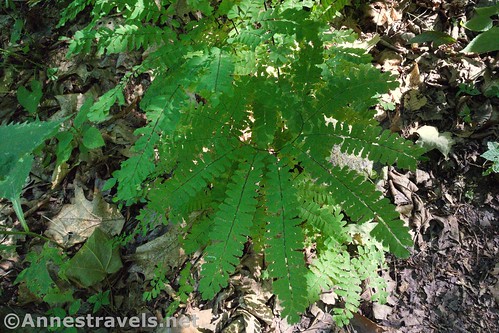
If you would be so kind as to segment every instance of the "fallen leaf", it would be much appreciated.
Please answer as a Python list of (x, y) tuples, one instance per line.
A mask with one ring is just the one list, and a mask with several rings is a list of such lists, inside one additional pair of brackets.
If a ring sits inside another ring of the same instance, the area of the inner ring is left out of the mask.
[(427, 104), (427, 98), (419, 91), (415, 89), (410, 89), (405, 95), (404, 93), (403, 102), (404, 108), (408, 110), (409, 111), (416, 111), (420, 109)]
[(70, 247), (78, 243), (85, 241), (94, 231), (98, 227), (100, 227), (108, 234), (112, 236), (120, 233), (124, 223), (124, 218), (115, 205), (105, 202), (100, 193), (96, 192), (93, 201), (88, 201), (85, 197), (82, 189), (75, 186), (75, 194), (74, 203), (65, 205), (57, 215), (50, 220), (48, 229), (45, 235), (65, 247)]
[(455, 142), (451, 137), (451, 133), (447, 132), (440, 133), (436, 127), (430, 126), (423, 126), (415, 132), (419, 134), (419, 138), (416, 142), (428, 150), (437, 149), (447, 158), (449, 152), (452, 146)]
[[(176, 227), (171, 229), (163, 235), (138, 247), (133, 255), (129, 258), (134, 262), (134, 266), (132, 270), (144, 274), (146, 280), (151, 280), (155, 275), (155, 267), (158, 266), (165, 268), (165, 274), (167, 275), (181, 265), (185, 259), (185, 253), (180, 247), (179, 241), (178, 228)], [(168, 256), (163, 255), (168, 252)]]
[(89, 238), (82, 248), (76, 254), (69, 262), (65, 270), (66, 277), (81, 284), (84, 287), (88, 287), (102, 281), (110, 274), (117, 272), (123, 265), (119, 253), (119, 249), (115, 247), (109, 236), (98, 227)]
[(374, 304), (373, 302), (373, 313), (375, 318), (379, 320), (386, 320), (388, 316), (392, 313), (392, 309), (394, 309), (390, 306), (386, 305), (375, 302)]
[(186, 314), (190, 317), (192, 318), (196, 318), (196, 327), (203, 330), (211, 331), (215, 331), (216, 325), (215, 323), (212, 323), (213, 313), (212, 309), (208, 309), (202, 310), (196, 307), (188, 310)]
[(248, 294), (243, 296), (242, 302), (240, 306), (252, 315), (257, 318), (264, 322), (268, 325), (271, 325), (274, 317), (273, 313), (271, 308), (267, 306), (260, 295), (252, 294)]
[(416, 88), (422, 83), (418, 63), (416, 63), (411, 71), (408, 75), (406, 79), (406, 86), (409, 88)]

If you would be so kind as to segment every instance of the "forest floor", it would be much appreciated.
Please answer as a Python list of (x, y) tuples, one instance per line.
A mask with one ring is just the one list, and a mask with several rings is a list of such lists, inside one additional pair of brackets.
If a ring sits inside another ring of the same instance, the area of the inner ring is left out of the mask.
[[(436, 148), (428, 152), (416, 172), (404, 172), (391, 168), (380, 185), (397, 206), (402, 217), (411, 227), (415, 245), (410, 258), (402, 260), (388, 256), (388, 268), (381, 274), (388, 281), (390, 295), (386, 305), (371, 302), (368, 290), (363, 294), (364, 303), (348, 327), (340, 328), (334, 326), (326, 301), (311, 306), (298, 325), (292, 326), (274, 316), (271, 308), (261, 301), (272, 297), (265, 286), (239, 273), (231, 288), (208, 305), (196, 299), (180, 312), (201, 317), (200, 331), (244, 332), (245, 315), (250, 312), (268, 332), (499, 332), (499, 174), (482, 175), (488, 166), (480, 155), (486, 151), (488, 142), (498, 140), (499, 73), (497, 52), (475, 55), (458, 53), (475, 36), (458, 23), (470, 18), (479, 1), (406, 0), (375, 2), (345, 9), (342, 24), (358, 32), (363, 40), (381, 39), (370, 51), (376, 66), (397, 76), (401, 87), (384, 97), (388, 107), (379, 110), (377, 118), (384, 127), (416, 141), (423, 125), (438, 129)], [(79, 94), (101, 94), (114, 86), (129, 68), (140, 60), (141, 54), (66, 59), (67, 45), (60, 37), (70, 35), (85, 25), (85, 17), (78, 17), (74, 24), (57, 29), (58, 12), (51, 3), (29, 6), (26, 2), (15, 14), (25, 20), (25, 35), (17, 49), (7, 48), (15, 22), (13, 14), (4, 8), (0, 13), (0, 29), (2, 48), (0, 71), (0, 119), (2, 124), (26, 121), (20, 114), (15, 91), (35, 77), (44, 83), (43, 113), (52, 114), (57, 110), (71, 113), (75, 109)], [(47, 231), (49, 221), (69, 213), (78, 217), (78, 206), (85, 206), (95, 199), (102, 184), (128, 155), (133, 131), (145, 123), (136, 103), (151, 81), (148, 77), (137, 77), (126, 88), (126, 105), (102, 131), (107, 145), (96, 155), (91, 154), (64, 171), (45, 168), (40, 160), (32, 171), (29, 185), (23, 193), (23, 207), (32, 231), (41, 234)], [(113, 313), (123, 315), (139, 311), (159, 316), (172, 300), (165, 292), (152, 302), (143, 302), (141, 296), (146, 286), (145, 277), (153, 273), (133, 263), (137, 259), (150, 263), (160, 259), (153, 255), (156, 246), (171, 245), (173, 237), (166, 226), (134, 241), (123, 249), (125, 268), (113, 282)], [(23, 267), (23, 257), (37, 245), (35, 239), (9, 236), (18, 246), (16, 255), (0, 258), (0, 305), (23, 312), (42, 313), (48, 309), (14, 281)], [(454, 42), (437, 45), (438, 41), (415, 44), (407, 43), (412, 38), (428, 30), (443, 32), (454, 38)], [(8, 202), (0, 201), (0, 224), (12, 225), (17, 219)], [(125, 230), (133, 228), (138, 207), (123, 208)], [(255, 258), (248, 253), (242, 269), (252, 270)], [(57, 77), (47, 77), (47, 68), (58, 68)], [(208, 318), (218, 317), (218, 327)], [(181, 259), (172, 255), (172, 266)], [(112, 19), (101, 23), (113, 26)], [(496, 89), (496, 95), (490, 96), (490, 89)], [(149, 254), (140, 257), (139, 249)], [(161, 239), (155, 246), (150, 241)]]

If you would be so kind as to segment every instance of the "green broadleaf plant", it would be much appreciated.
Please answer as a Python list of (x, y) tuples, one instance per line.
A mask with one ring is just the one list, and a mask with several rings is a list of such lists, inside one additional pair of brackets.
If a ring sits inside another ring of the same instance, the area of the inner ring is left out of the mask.
[(63, 275), (70, 280), (86, 288), (102, 281), (110, 274), (116, 273), (122, 267), (122, 263), (120, 257), (118, 248), (114, 247), (112, 241), (100, 228), (96, 228), (84, 245), (68, 263), (63, 267)]
[(478, 31), (476, 32), (486, 31), (493, 27), (493, 22), (492, 17), (499, 14), (499, 4), (497, 4), (493, 6), (479, 7), (475, 8), (475, 13), (472, 18), (468, 21), (462, 24), (466, 28), (472, 31)]
[(422, 33), (421, 34), (414, 37), (408, 41), (409, 44), (413, 43), (417, 43), (432, 42), (434, 47), (438, 47), (445, 44), (451, 44), (455, 42), (456, 42), (456, 40), (447, 34), (443, 32), (437, 31), (426, 31)]
[(492, 162), (492, 164), (484, 173), (484, 175), (487, 175), (493, 172), (498, 173), (499, 173), (499, 142), (488, 142), (487, 144), (488, 150), (481, 155), (481, 157), (491, 162)]
[(470, 42), (461, 52), (478, 53), (484, 53), (498, 51), (499, 49), (499, 27), (493, 27), (488, 30), (481, 33)]
[[(220, 290), (227, 287), (249, 240), (265, 255), (265, 274), (272, 282), (273, 290), (283, 305), (282, 316), (293, 322), (321, 292), (332, 288), (346, 305), (335, 310), (334, 317), (339, 324), (347, 323), (360, 304), (360, 284), (366, 280), (375, 281), (386, 249), (401, 257), (407, 256), (412, 243), (408, 230), (389, 201), (376, 191), (375, 185), (354, 170), (339, 167), (330, 156), (334, 145), (346, 154), (354, 154), (382, 164), (414, 169), (424, 150), (392, 133), (382, 130), (373, 118), (376, 97), (398, 86), (393, 78), (373, 68), (366, 50), (356, 48), (351, 44), (356, 38), (354, 32), (330, 29), (325, 20), (344, 3), (309, 1), (305, 10), (299, 1), (265, 2), (251, 0), (211, 2), (204, 1), (172, 1), (160, 8), (153, 2), (100, 2), (93, 7), (91, 24), (74, 34), (70, 42), (70, 54), (87, 53), (96, 48), (98, 55), (148, 49), (142, 63), (133, 70), (133, 74), (152, 73), (154, 80), (139, 104), (149, 123), (136, 131), (137, 140), (132, 149), (133, 154), (113, 175), (106, 188), (118, 185), (115, 200), (130, 204), (142, 201), (160, 217), (167, 215), (169, 221), (184, 225), (182, 244), (188, 254), (203, 250), (204, 257), (198, 291), (205, 300), (213, 299)], [(91, 120), (105, 119), (110, 107), (121, 100), (120, 87), (105, 94), (94, 106)], [(77, 0), (63, 14), (60, 25), (67, 23), (90, 2)], [(112, 12), (120, 13), (123, 21), (112, 29), (98, 24), (99, 20)], [(308, 266), (302, 251), (308, 244), (317, 244), (317, 258)], [(352, 225), (367, 231), (356, 232)], [(157, 295), (156, 287), (148, 297)], [(166, 277), (157, 275), (158, 282)]]
[(56, 265), (61, 265), (63, 261), (63, 257), (60, 252), (60, 249), (49, 246), (49, 243), (46, 243), (41, 250), (40, 253), (33, 251), (29, 251), (24, 261), (30, 263), (29, 267), (20, 272), (13, 284), (17, 284), (21, 282), (25, 282), (27, 289), (32, 293), (42, 299), (47, 297), (47, 300), (53, 304), (58, 302), (51, 302), (51, 296), (56, 295), (62, 295), (54, 280), (52, 278), (49, 271), (48, 265), (52, 263)]
[(29, 228), (24, 218), (20, 201), (20, 195), (30, 171), (33, 163), (33, 151), (45, 141), (55, 135), (60, 125), (61, 121), (44, 122), (36, 121), (29, 123), (4, 125), (0, 126), (0, 165), (0, 198), (7, 198), (12, 202), (15, 212), (25, 231), (28, 232)]
[(106, 290), (108, 291), (101, 292), (97, 294), (91, 296), (88, 300), (89, 303), (94, 304), (93, 311), (92, 311), (94, 314), (99, 311), (102, 307), (103, 306), (110, 305), (109, 294), (110, 294), (110, 290)]
[(472, 31), (480, 32), (480, 34), (473, 39), (461, 52), (474, 53), (483, 53), (497, 51), (499, 50), (499, 27), (493, 25), (493, 21), (492, 17), (499, 15), (499, 3), (492, 6), (480, 7), (475, 8), (475, 14), (470, 20), (463, 24), (464, 27)]
[(74, 119), (71, 127), (64, 131), (59, 132), (56, 136), (58, 143), (56, 150), (57, 159), (56, 164), (58, 166), (68, 161), (69, 160), (74, 149), (78, 147), (80, 154), (86, 153), (90, 150), (99, 148), (105, 145), (105, 143), (100, 130), (90, 123), (88, 116), (89, 112), (91, 112), (93, 106), (93, 102), (91, 99), (87, 99), (80, 108)]
[(31, 91), (22, 86), (19, 87), (17, 91), (17, 98), (20, 104), (31, 114), (37, 113), (36, 112), (39, 104), (43, 94), (42, 91), (42, 86), (41, 82), (36, 80), (32, 80), (30, 84)]

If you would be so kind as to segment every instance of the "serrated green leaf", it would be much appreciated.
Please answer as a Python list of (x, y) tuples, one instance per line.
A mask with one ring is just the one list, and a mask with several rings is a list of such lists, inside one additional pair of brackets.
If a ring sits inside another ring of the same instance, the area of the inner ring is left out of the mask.
[(60, 252), (60, 249), (51, 247), (47, 244), (45, 244), (40, 253), (34, 251), (28, 252), (25, 261), (31, 264), (19, 274), (14, 282), (14, 284), (25, 282), (28, 289), (33, 293), (41, 298), (48, 294), (52, 291), (57, 290), (55, 283), (52, 278), (49, 271), (48, 263), (53, 263), (57, 265), (61, 265), (63, 261), (63, 258)]
[(90, 121), (99, 123), (107, 119), (111, 107), (117, 102), (121, 105), (124, 103), (124, 98), (122, 90), (123, 88), (119, 85), (107, 91), (104, 95), (102, 95), (99, 99), (90, 109), (87, 114), (87, 116)]
[(2, 125), (0, 127), (0, 154), (0, 165), (5, 164), (5, 160), (10, 154), (14, 160), (32, 152), (47, 139), (54, 135), (62, 120), (58, 121), (43, 122), (37, 121), (29, 123)]
[(87, 115), (91, 108), (93, 104), (93, 102), (91, 98), (87, 98), (81, 107), (73, 122), (73, 126), (77, 129), (81, 129), (83, 125), (87, 119)]
[(72, 302), (72, 303), (69, 308), (68, 313), (70, 315), (75, 315), (77, 313), (81, 306), (81, 299), (77, 299), (76, 301)]
[(32, 151), (40, 145), (44, 140), (53, 135), (58, 126), (63, 121), (56, 121), (54, 122), (37, 122), (22, 124), (15, 124), (0, 126), (0, 159), (0, 198), (6, 198), (12, 201), (14, 209), (25, 231), (28, 231), (28, 227), (24, 219), (19, 199), (20, 194), (23, 188), (32, 166), (33, 160)]
[(63, 292), (61, 292), (61, 291), (57, 289), (52, 292), (49, 292), (43, 299), (45, 302), (51, 305), (62, 304), (68, 303), (74, 301), (73, 292), (72, 290), (67, 290)]

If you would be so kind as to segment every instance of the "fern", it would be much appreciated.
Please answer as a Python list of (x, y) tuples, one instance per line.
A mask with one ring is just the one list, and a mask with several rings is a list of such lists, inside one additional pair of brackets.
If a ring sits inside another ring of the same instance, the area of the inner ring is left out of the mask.
[(325, 21), (331, 21), (339, 15), (339, 11), (345, 6), (350, 4), (351, 0), (321, 0), (320, 5), (315, 8), (315, 13)]
[(234, 173), (230, 183), (227, 187), (226, 198), (213, 217), (214, 221), (209, 235), (210, 243), (205, 250), (205, 258), (207, 262), (203, 266), (202, 277), (199, 287), (205, 299), (211, 299), (223, 288), (227, 286), (228, 278), (234, 271), (243, 253), (243, 246), (249, 235), (256, 209), (257, 184), (262, 175), (262, 155), (254, 154), (251, 159), (242, 164)]
[[(361, 283), (370, 280), (381, 290), (377, 269), (382, 263), (382, 252), (387, 249), (399, 256), (406, 256), (412, 243), (408, 231), (391, 205), (365, 177), (352, 170), (331, 165), (330, 158), (333, 145), (346, 154), (355, 154), (379, 163), (414, 169), (423, 151), (408, 141), (381, 129), (373, 119), (372, 106), (376, 104), (376, 97), (397, 86), (390, 74), (382, 74), (370, 65), (370, 57), (365, 51), (351, 45), (356, 36), (350, 31), (333, 31), (325, 24), (347, 1), (305, 2), (311, 13), (303, 9), (304, 3), (292, 0), (272, 4), (254, 0), (224, 1), (215, 4), (207, 1), (174, 1), (159, 7), (151, 2), (132, 0), (123, 3), (95, 1), (89, 26), (76, 33), (70, 45), (70, 53), (94, 52), (104, 54), (142, 49), (147, 57), (129, 75), (146, 72), (152, 73), (155, 78), (140, 104), (147, 117), (147, 125), (134, 132), (138, 137), (132, 150), (135, 155), (123, 163), (107, 186), (117, 185), (116, 200), (131, 204), (140, 200), (147, 202), (147, 209), (184, 226), (182, 243), (188, 254), (202, 249), (204, 257), (198, 289), (204, 299), (211, 299), (227, 285), (238, 264), (246, 242), (252, 240), (256, 248), (265, 254), (266, 270), (283, 308), (282, 315), (295, 322), (310, 302), (316, 300), (321, 292), (331, 288), (342, 299), (334, 314), (338, 323), (345, 324), (359, 306)], [(105, 119), (109, 108), (121, 98), (119, 86), (102, 97), (95, 105), (93, 114), (96, 119)], [(122, 21), (112, 29), (100, 26), (97, 21), (115, 9), (122, 14)], [(308, 266), (304, 259), (303, 249), (310, 244), (316, 245), (318, 257)], [(369, 228), (358, 241), (358, 233), (353, 226)], [(350, 253), (348, 245), (355, 245)]]
[(360, 293), (362, 290), (360, 286), (361, 280), (354, 268), (351, 262), (350, 255), (346, 251), (335, 248), (331, 248), (315, 261), (308, 276), (308, 283), (312, 292), (311, 297), (315, 298), (321, 291), (330, 289), (332, 286), (336, 295), (340, 296), (345, 302), (344, 306), (335, 308), (333, 317), (339, 325), (347, 324), (349, 319), (353, 318), (353, 313), (356, 312), (360, 304)]
[(283, 316), (289, 317), (290, 321), (295, 322), (299, 319), (298, 314), (302, 312), (307, 306), (306, 292), (307, 288), (306, 282), (303, 278), (306, 274), (303, 255), (301, 251), (303, 247), (304, 237), (301, 225), (302, 221), (297, 216), (298, 212), (296, 208), (298, 201), (293, 189), (286, 163), (280, 163), (276, 160), (269, 159), (267, 174), (268, 178), (266, 195), (267, 199), (269, 233), (268, 238), (268, 245), (265, 251), (266, 258), (269, 263), (269, 276), (274, 279), (273, 284), (273, 290), (283, 302)]

